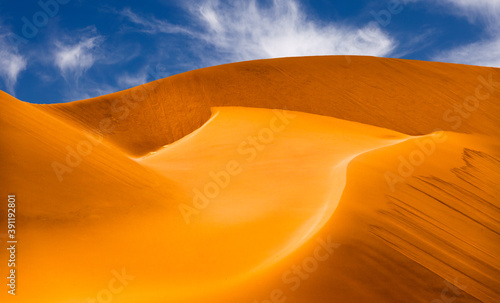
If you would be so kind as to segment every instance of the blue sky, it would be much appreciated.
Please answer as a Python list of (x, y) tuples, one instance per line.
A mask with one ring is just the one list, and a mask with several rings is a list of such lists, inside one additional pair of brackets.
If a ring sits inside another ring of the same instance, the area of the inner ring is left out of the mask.
[(22, 100), (37, 103), (65, 102), (93, 97), (125, 89), (175, 74), (203, 67), (246, 60), (280, 57), (317, 55), (368, 55), (500, 67), (500, 0), (394, 0), (386, 1), (350, 0), (295, 0), (245, 1), (189, 0), (181, 1), (159, 0), (117, 0), (105, 1), (83, 0), (0, 0), (0, 89)]

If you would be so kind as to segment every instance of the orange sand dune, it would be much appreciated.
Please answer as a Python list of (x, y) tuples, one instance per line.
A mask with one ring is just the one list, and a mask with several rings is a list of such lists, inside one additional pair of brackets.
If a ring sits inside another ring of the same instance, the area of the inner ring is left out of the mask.
[[(120, 92), (92, 99), (62, 104), (43, 106), (60, 117), (76, 122), (82, 127), (103, 133), (107, 139), (133, 155), (143, 155), (185, 136), (201, 126), (210, 116), (210, 107), (237, 106), (285, 109), (329, 116), (386, 128), (412, 135), (428, 134), (438, 129), (496, 135), (500, 132), (498, 120), (500, 91), (500, 69), (386, 58), (330, 56), (326, 57), (306, 57), (251, 61), (211, 67), (180, 74)], [(465, 99), (476, 94), (480, 96), (477, 108), (466, 103)], [(103, 132), (102, 121), (113, 120), (112, 130)]]
[[(9, 302), (254, 302), (498, 302), (500, 298), (500, 151), (498, 138), (500, 106), (500, 73), (498, 69), (402, 60), (359, 57), (314, 57), (276, 59), (237, 63), (198, 70), (160, 80), (133, 89), (93, 99), (54, 105), (27, 104), (0, 92), (0, 119), (2, 196), (17, 195), (17, 296), (2, 292), (0, 298)], [(6, 208), (1, 207), (2, 225), (6, 225)], [(2, 249), (1, 259), (9, 259)]]

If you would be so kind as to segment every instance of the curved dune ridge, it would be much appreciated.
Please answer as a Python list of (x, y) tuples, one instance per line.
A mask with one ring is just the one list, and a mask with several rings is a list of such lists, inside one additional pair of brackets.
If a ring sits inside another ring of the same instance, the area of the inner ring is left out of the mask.
[(54, 105), (26, 104), (0, 91), (0, 119), (2, 195), (16, 194), (19, 249), (17, 253), (18, 290), (15, 299), (3, 292), (0, 298), (21, 302), (320, 302), (498, 302), (500, 298), (500, 153), (498, 132), (500, 127), (500, 73), (499, 69), (393, 59), (339, 56), (272, 59), (237, 63), (191, 71), (99, 98)]

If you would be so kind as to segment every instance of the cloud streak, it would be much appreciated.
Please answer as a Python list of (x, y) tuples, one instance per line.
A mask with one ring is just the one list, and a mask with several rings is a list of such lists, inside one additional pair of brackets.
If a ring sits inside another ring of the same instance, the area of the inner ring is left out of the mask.
[(296, 1), (275, 0), (271, 6), (265, 8), (259, 7), (256, 1), (251, 1), (238, 1), (231, 5), (223, 5), (216, 1), (206, 1), (196, 10), (191, 13), (201, 22), (205, 25), (206, 31), (200, 35), (205, 42), (211, 45), (224, 54), (235, 60), (243, 60), (295, 56), (320, 55), (367, 55), (382, 56), (387, 55), (394, 49), (394, 41), (379, 28), (372, 24), (357, 28), (332, 23), (322, 24), (307, 18)]
[(66, 41), (55, 41), (56, 49), (53, 55), (55, 64), (58, 68), (65, 79), (72, 77), (77, 80), (85, 71), (92, 67), (98, 58), (97, 51), (103, 39), (103, 37), (95, 33), (95, 30), (90, 30), (89, 34), (87, 28), (82, 35), (75, 35), (77, 36), (81, 36), (78, 40), (65, 38)]
[[(439, 0), (433, 3), (447, 7), (450, 13), (467, 18), (468, 22), (476, 24), (481, 23), (485, 28), (486, 37), (476, 42), (440, 52), (431, 59), (438, 61), (474, 65), (496, 67), (500, 67), (500, 1), (496, 0)], [(414, 2), (418, 0), (408, 0)], [(421, 1), (429, 1), (427, 0), (419, 0)]]
[[(296, 1), (275, 0), (268, 6), (264, 7), (259, 5), (256, 0), (246, 1), (223, 2), (212, 0), (206, 0), (189, 5), (186, 9), (197, 25), (187, 28), (179, 27), (158, 19), (141, 17), (128, 10), (122, 12), (130, 21), (141, 26), (143, 30), (151, 34), (164, 33), (186, 34), (195, 40), (204, 42), (205, 48), (194, 48), (202, 59), (208, 64), (213, 64), (256, 59), (296, 56), (325, 55), (362, 55), (385, 56), (390, 54), (396, 46), (396, 42), (373, 22), (360, 27), (349, 26), (338, 23), (321, 23), (308, 17)], [(210, 57), (203, 54), (210, 49)]]
[(18, 49), (14, 46), (9, 43), (9, 37), (12, 33), (0, 33), (0, 77), (3, 78), (7, 90), (10, 94), (15, 95), (14, 90), (19, 74), (26, 69), (27, 65), (27, 59), (19, 53)]
[(473, 65), (495, 67), (500, 67), (500, 37), (496, 37), (495, 39), (490, 39), (466, 45), (443, 52), (435, 56), (433, 60), (440, 61)]
[(496, 0), (437, 0), (445, 5), (451, 5), (457, 9), (453, 12), (467, 17), (470, 22), (484, 22), (487, 24), (499, 24), (500, 22), (498, 21), (500, 14), (500, 1)]
[(157, 19), (153, 17), (146, 18), (139, 15), (131, 11), (129, 7), (119, 12), (120, 16), (121, 15), (133, 23), (141, 26), (140, 31), (153, 34), (159, 33), (172, 34), (183, 34), (192, 35), (191, 31), (186, 28), (172, 24), (166, 21)]
[(148, 75), (146, 71), (145, 70), (135, 74), (131, 74), (127, 73), (128, 74), (121, 75), (117, 78), (117, 82), (120, 88), (129, 88), (137, 86), (146, 83), (148, 79)]

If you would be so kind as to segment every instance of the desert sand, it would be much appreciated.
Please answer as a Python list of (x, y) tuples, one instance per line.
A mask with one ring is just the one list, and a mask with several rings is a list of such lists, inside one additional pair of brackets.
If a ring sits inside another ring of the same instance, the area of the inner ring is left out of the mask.
[[(498, 302), (500, 298), (500, 70), (495, 68), (369, 57), (326, 56), (261, 60), (221, 65), (180, 74), (105, 96), (62, 104), (40, 105), (23, 102), (0, 91), (1, 196), (17, 195), (17, 292), (15, 298), (2, 291), (1, 302), (246, 302), (250, 303), (369, 302)], [(1, 222), (6, 225), (6, 205), (2, 205)], [(1, 260), (8, 260), (7, 251), (1, 249)]]

